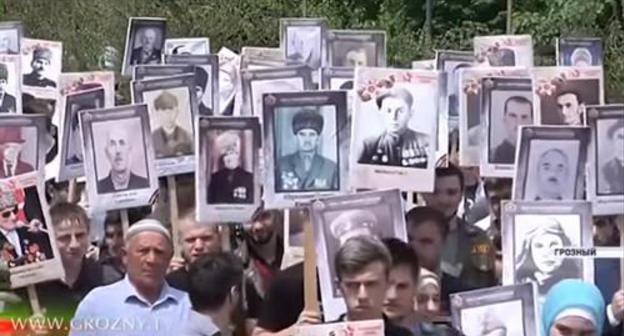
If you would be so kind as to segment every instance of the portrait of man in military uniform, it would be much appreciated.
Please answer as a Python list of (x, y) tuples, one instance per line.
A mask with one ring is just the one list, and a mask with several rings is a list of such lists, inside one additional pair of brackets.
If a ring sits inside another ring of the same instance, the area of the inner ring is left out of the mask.
[(155, 28), (149, 27), (137, 31), (135, 35), (135, 46), (132, 50), (130, 61), (130, 65), (143, 64), (160, 64), (162, 59), (161, 49), (158, 47), (162, 45), (162, 33)]
[(214, 153), (218, 153), (218, 170), (211, 174), (207, 192), (207, 203), (212, 204), (253, 203), (254, 195), (254, 181), (253, 174), (242, 167), (242, 158), (243, 158), (241, 137), (239, 132), (230, 130), (222, 133), (217, 136), (214, 143)]
[(378, 96), (376, 102), (378, 110), (385, 122), (383, 134), (364, 140), (364, 147), (359, 156), (358, 163), (365, 164), (390, 166), (410, 168), (426, 168), (429, 160), (427, 153), (429, 145), (429, 135), (409, 129), (409, 123), (414, 113), (414, 100), (411, 93), (403, 88), (395, 87), (390, 90)]
[(609, 121), (612, 123), (607, 129), (607, 133), (602, 142), (611, 150), (605, 151), (605, 153), (613, 154), (611, 157), (606, 159), (606, 162), (601, 165), (598, 172), (598, 194), (619, 195), (624, 194), (624, 119), (620, 118), (614, 121), (607, 119), (601, 122)]
[(296, 145), (296, 152), (280, 157), (276, 162), (275, 177), (275, 192), (329, 191), (339, 189), (339, 183), (338, 166), (335, 162), (325, 157), (321, 152), (319, 146), (322, 140), (329, 141), (338, 141), (334, 138), (330, 137), (323, 138), (324, 119), (317, 108), (303, 107), (293, 116), (291, 125)]
[(50, 67), (53, 56), (52, 51), (48, 48), (39, 46), (34, 49), (32, 56), (32, 59), (30, 64), (31, 68), (31, 72), (23, 76), (23, 85), (27, 86), (44, 87), (49, 87), (56, 88), (57, 86), (56, 82), (46, 77), (46, 73)]
[(16, 101), (15, 97), (7, 92), (8, 81), (9, 79), (7, 65), (0, 63), (0, 113), (16, 113)]

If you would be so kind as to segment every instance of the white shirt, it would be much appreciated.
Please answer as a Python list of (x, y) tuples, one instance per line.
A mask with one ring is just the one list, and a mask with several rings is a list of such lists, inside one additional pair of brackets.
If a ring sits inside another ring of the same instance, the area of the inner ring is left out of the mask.
[(20, 239), (18, 234), (16, 230), (7, 231), (1, 228), (0, 227), (0, 232), (4, 235), (9, 242), (9, 243), (15, 247), (15, 251), (18, 257), (22, 257), (22, 252)]

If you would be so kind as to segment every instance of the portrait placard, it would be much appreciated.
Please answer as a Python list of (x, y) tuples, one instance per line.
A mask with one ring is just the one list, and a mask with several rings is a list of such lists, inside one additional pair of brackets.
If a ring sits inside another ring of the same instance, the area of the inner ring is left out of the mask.
[(514, 177), (516, 144), (520, 125), (533, 125), (533, 108), (531, 88), (531, 79), (527, 78), (495, 77), (482, 77), (481, 82), (482, 95), (481, 99), (481, 114), (485, 120), (485, 140), (481, 148), (480, 175), (487, 177), (504, 177), (509, 178)]
[(585, 125), (585, 105), (604, 105), (604, 91), (603, 70), (602, 66), (588, 66), (586, 67), (535, 67), (531, 69), (533, 84), (534, 95), (533, 99), (536, 125), (557, 125), (580, 126)]
[(195, 74), (190, 74), (132, 82), (132, 100), (134, 104), (147, 103), (152, 141), (155, 156), (157, 173), (159, 177), (188, 173), (194, 171), (195, 167), (193, 122), (198, 115), (198, 108), (197, 97), (195, 93)]
[(28, 99), (45, 99), (54, 100), (55, 104), (58, 99), (58, 84), (61, 72), (63, 51), (62, 42), (23, 38), (22, 43), (21, 61), (23, 102), (25, 105)]
[(267, 207), (292, 207), (297, 202), (302, 202), (346, 192), (347, 186), (344, 176), (348, 159), (343, 150), (348, 142), (346, 126), (347, 120), (347, 99), (345, 91), (311, 91), (307, 92), (275, 93), (264, 94), (263, 99), (264, 122), (263, 127), (264, 140), (263, 144), (266, 172), (263, 197)]
[(473, 67), (471, 68), (464, 68), (459, 70), (459, 158), (460, 165), (465, 167), (480, 166), (481, 156), (481, 146), (484, 141), (485, 118), (482, 114), (481, 104), (482, 94), (481, 80), (485, 77), (524, 77), (528, 78), (529, 73), (527, 68), (517, 67)]
[(166, 19), (162, 18), (142, 17), (130, 17), (128, 23), (124, 53), (121, 74), (124, 76), (131, 76), (133, 72), (132, 68), (136, 65), (143, 64), (161, 64), (166, 36)]
[(315, 18), (282, 18), (280, 21), (280, 47), (287, 61), (299, 64), (303, 64), (316, 71), (325, 64), (326, 33), (327, 27), (327, 23), (325, 19)]
[(317, 259), (324, 319), (328, 321), (336, 320), (345, 310), (344, 300), (339, 289), (339, 283), (335, 272), (334, 257), (342, 244), (352, 237), (363, 235), (371, 235), (380, 239), (394, 237), (407, 242), (407, 235), (401, 197), (399, 190), (393, 189), (330, 197), (313, 201), (310, 210), (310, 216), (313, 227), (316, 244)]
[(588, 200), (592, 201), (592, 206), (593, 215), (624, 215), (624, 105), (587, 105), (587, 115), (588, 125), (591, 129), (591, 137), (589, 149), (589, 159), (586, 188)]
[(262, 99), (263, 95), (267, 93), (280, 92), (298, 92), (312, 89), (312, 76), (310, 68), (303, 66), (292, 66), (275, 68), (253, 69), (241, 70), (242, 82), (242, 99), (241, 114), (247, 116), (257, 116), (262, 118), (263, 114), (262, 109), (263, 104)]
[(241, 70), (252, 69), (262, 69), (278, 67), (283, 67), (289, 65), (301, 65), (304, 63), (290, 62), (285, 58), (283, 50), (279, 48), (259, 47), (250, 47), (246, 46), (241, 49)]
[(295, 328), (294, 336), (316, 336), (325, 335), (336, 336), (340, 335), (359, 336), (381, 336), (385, 335), (384, 320), (375, 320), (355, 321), (334, 323), (315, 325), (300, 326)]
[[(0, 91), (2, 95), (0, 99), (0, 113), (15, 113), (19, 114), (23, 113), (22, 106), (22, 83), (21, 60), (21, 55), (16, 55), (0, 54)], [(1, 29), (0, 32), (0, 39), (1, 35)]]
[(536, 289), (532, 282), (514, 285), (488, 288), (451, 294), (450, 300), (453, 325), (465, 335), (505, 335), (528, 336), (539, 335), (541, 328), (537, 306)]
[(597, 37), (565, 37), (563, 38), (557, 38), (556, 45), (556, 57), (558, 66), (575, 66), (579, 67), (588, 66), (599, 66), (603, 65), (603, 42), (601, 38)]
[(261, 138), (259, 121), (257, 117), (216, 117), (200, 116), (196, 127), (196, 147), (198, 151), (198, 158), (195, 169), (197, 175), (195, 187), (197, 203), (197, 220), (201, 222), (245, 222), (251, 217), (260, 204), (260, 188), (259, 155)]
[(353, 89), (354, 73), (354, 68), (336, 67), (325, 67), (321, 69), (321, 88), (324, 90), (347, 90), (351, 93)]
[(21, 21), (4, 21), (0, 23), (0, 55), (19, 55), (21, 48), (21, 40), (23, 37), (23, 25)]
[(585, 193), (585, 169), (587, 164), (588, 150), (590, 139), (590, 129), (586, 127), (536, 126), (522, 126), (520, 130), (519, 147), (517, 152), (515, 176), (513, 180), (513, 194), (512, 199), (517, 200), (535, 201), (574, 200), (583, 200)]
[(436, 141), (437, 133), (437, 116), (440, 90), (442, 86), (441, 75), (436, 71), (357, 67), (355, 71), (355, 99), (350, 154), (349, 173), (351, 188), (379, 189), (388, 188), (400, 188), (401, 190), (427, 192), (433, 191)]
[(213, 115), (215, 111), (220, 111), (219, 100), (219, 60), (217, 55), (165, 55), (166, 64), (178, 64), (195, 65), (195, 90), (197, 93), (197, 103), (199, 104), (198, 115)]
[(556, 256), (555, 249), (565, 247), (576, 247), (589, 248), (593, 247), (592, 232), (591, 203), (582, 201), (548, 201), (538, 202), (516, 201), (510, 201), (502, 203), (502, 219), (503, 285), (511, 285), (531, 282), (537, 286), (538, 302), (541, 305), (548, 290), (561, 280), (569, 278), (580, 279), (593, 284), (594, 278), (593, 259)]
[(185, 65), (163, 64), (153, 65), (147, 64), (149, 65), (137, 65), (133, 67), (133, 75), (132, 80), (135, 81), (153, 79), (173, 76), (177, 76), (190, 73), (195, 74), (195, 65)]
[(171, 38), (165, 39), (165, 55), (205, 55), (210, 54), (210, 42), (209, 38), (201, 37), (195, 38)]
[(474, 52), (476, 59), (476, 63), (480, 66), (518, 66), (530, 68), (534, 66), (533, 55), (533, 41), (531, 35), (497, 35), (495, 36), (476, 36), (473, 40)]
[(1, 232), (0, 237), (0, 266), (3, 279), (0, 282), (9, 282), (12, 289), (26, 286), (42, 282), (65, 278), (65, 274), (56, 242), (53, 226), (50, 219), (42, 183), (24, 184), (16, 180), (0, 180), (0, 204), (2, 215), (0, 221)]
[(62, 73), (59, 80), (60, 94), (60, 102), (58, 111), (59, 123), (59, 152), (58, 169), (56, 177), (56, 181), (63, 181), (84, 176), (82, 144), (82, 137), (80, 133), (78, 114), (79, 110), (111, 107), (115, 106), (115, 81), (114, 72), (105, 71)]
[(83, 142), (84, 163), (88, 198), (93, 211), (100, 211), (122, 209), (147, 205), (152, 201), (158, 189), (158, 178), (155, 166), (155, 156), (152, 142), (150, 122), (147, 104), (136, 104), (100, 109), (80, 111), (79, 116), (80, 126)]
[(386, 32), (382, 30), (329, 30), (327, 33), (327, 65), (331, 67), (339, 67), (354, 68), (357, 66), (382, 67), (386, 67)]
[(235, 101), (236, 97), (240, 92), (240, 64), (241, 60), (239, 55), (228, 49), (223, 47), (218, 53), (219, 61), (219, 104), (220, 110), (219, 115), (225, 115), (229, 116), (236, 115), (240, 115), (240, 111), (236, 110)]
[(33, 185), (39, 180), (44, 180), (45, 159), (46, 151), (52, 140), (48, 135), (46, 127), (48, 122), (46, 117), (42, 115), (0, 114), (0, 163), (0, 179), (9, 179), (17, 180), (20, 185)]

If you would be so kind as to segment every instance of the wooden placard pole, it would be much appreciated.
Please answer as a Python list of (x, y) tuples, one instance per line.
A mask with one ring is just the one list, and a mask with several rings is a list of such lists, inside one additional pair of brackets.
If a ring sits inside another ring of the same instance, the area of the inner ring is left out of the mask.
[(27, 292), (32, 310), (34, 315), (41, 315), (42, 311), (37, 293), (36, 288), (34, 284), (32, 284), (25, 287), (27, 288)]
[(230, 238), (230, 234), (231, 230), (229, 224), (223, 224), (221, 225), (220, 226), (219, 231), (221, 239), (221, 246), (223, 251), (227, 252), (231, 252), (232, 250)]
[(120, 216), (122, 227), (124, 238), (129, 228), (130, 224), (129, 222), (128, 211), (127, 209), (122, 209), (124, 210), (120, 210)]
[[(616, 221), (620, 234), (620, 249), (624, 249), (624, 215), (619, 215), (617, 216), (616, 217)], [(621, 286), (620, 288), (624, 289), (624, 258), (620, 258), (620, 280)]]
[(77, 194), (78, 191), (77, 182), (75, 178), (69, 180), (67, 202), (69, 203), (73, 203), (77, 202), (80, 198)]
[(167, 184), (169, 196), (170, 216), (172, 238), (174, 246), (174, 256), (179, 257), (182, 255), (179, 237), (179, 229), (178, 225), (179, 215), (176, 179), (175, 181), (175, 176), (167, 176)]
[(317, 293), (317, 285), (316, 264), (317, 266), (316, 257), (316, 253), (314, 235), (312, 225), (309, 221), (305, 221), (303, 226), (304, 230), (304, 298), (305, 306), (304, 310), (310, 312), (315, 312), (320, 314), (320, 311)]

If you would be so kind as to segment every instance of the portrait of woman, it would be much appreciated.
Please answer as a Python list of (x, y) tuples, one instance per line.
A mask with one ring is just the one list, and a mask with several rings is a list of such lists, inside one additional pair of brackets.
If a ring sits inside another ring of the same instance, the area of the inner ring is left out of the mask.
[(517, 283), (533, 282), (537, 285), (539, 296), (543, 297), (551, 287), (563, 279), (570, 278), (582, 278), (582, 273), (580, 260), (567, 258), (556, 257), (553, 252), (555, 248), (564, 247), (573, 245), (570, 238), (566, 234), (559, 221), (550, 217), (545, 217), (541, 223), (524, 236), (524, 240), (522, 244), (520, 253), (516, 260), (516, 270), (515, 275)]

